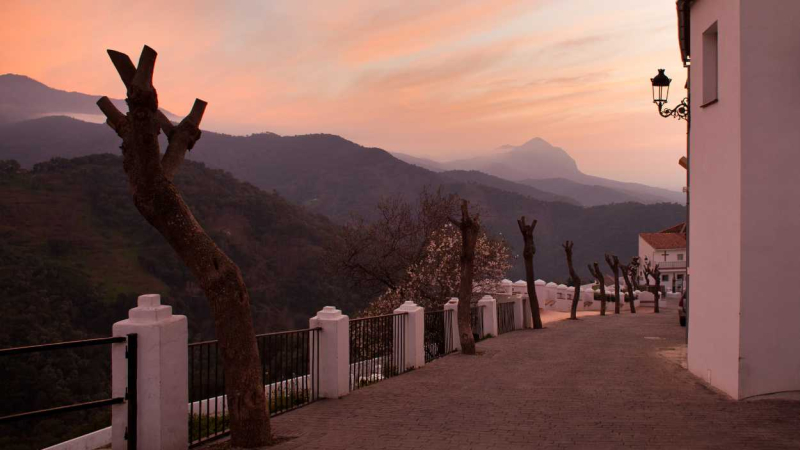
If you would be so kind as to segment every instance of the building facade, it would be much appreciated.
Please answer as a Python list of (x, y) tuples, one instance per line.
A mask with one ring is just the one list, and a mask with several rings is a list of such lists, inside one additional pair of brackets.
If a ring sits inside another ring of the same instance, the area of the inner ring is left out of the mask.
[(691, 89), (689, 153), (690, 221), (688, 368), (692, 373), (737, 399), (766, 394), (800, 390), (800, 293), (790, 283), (800, 272), (800, 156), (800, 115), (796, 114), (800, 98), (800, 1), (770, 0), (678, 0), (679, 32), (683, 60), (690, 68), (689, 85)]
[[(641, 262), (650, 261), (653, 266), (658, 265), (661, 273), (661, 286), (668, 292), (681, 292), (685, 284), (687, 269), (686, 224), (683, 223), (656, 233), (639, 233), (639, 249), (638, 253)], [(649, 281), (650, 285), (655, 285), (655, 281), (650, 276)], [(640, 278), (645, 285), (643, 272)]]

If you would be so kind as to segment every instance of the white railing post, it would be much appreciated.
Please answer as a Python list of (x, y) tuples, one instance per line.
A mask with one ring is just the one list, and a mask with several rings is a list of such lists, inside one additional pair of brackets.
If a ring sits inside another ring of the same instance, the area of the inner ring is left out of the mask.
[(525, 314), (522, 296), (517, 295), (512, 298), (514, 306), (514, 330), (521, 330), (525, 328)]
[(317, 385), (319, 389), (319, 398), (338, 398), (349, 394), (349, 366), (350, 362), (349, 347), (349, 317), (333, 306), (327, 306), (320, 310), (309, 322), (310, 328), (321, 328), (319, 332), (318, 352), (319, 360), (319, 370), (311, 371), (319, 375), (319, 382), (312, 381), (312, 386)]
[(498, 337), (498, 324), (496, 300), (491, 295), (485, 295), (478, 301), (478, 305), (483, 307), (483, 328), (484, 336)]
[[(128, 319), (114, 323), (113, 336), (124, 336), (135, 333), (138, 339), (137, 366), (137, 440), (138, 448), (170, 449), (186, 449), (188, 445), (188, 328), (186, 316), (172, 315), (172, 307), (160, 304), (160, 295), (151, 294), (138, 297), (138, 306), (130, 310)], [(124, 397), (127, 385), (127, 373), (126, 344), (112, 345), (112, 397)], [(112, 405), (112, 449), (122, 450), (127, 448), (125, 434), (128, 423), (128, 404)]]
[(547, 293), (546, 282), (540, 279), (535, 281), (535, 290), (540, 310), (545, 308), (545, 304), (547, 300)]
[(452, 311), (451, 316), (451, 341), (453, 344), (453, 350), (461, 350), (458, 322), (458, 308), (459, 298), (452, 297), (444, 306), (444, 311)]
[(393, 312), (396, 314), (401, 314), (406, 313), (404, 334), (405, 342), (405, 367), (400, 368), (402, 372), (409, 369), (423, 367), (425, 363), (424, 344), (424, 309), (416, 304), (412, 301), (407, 301)]

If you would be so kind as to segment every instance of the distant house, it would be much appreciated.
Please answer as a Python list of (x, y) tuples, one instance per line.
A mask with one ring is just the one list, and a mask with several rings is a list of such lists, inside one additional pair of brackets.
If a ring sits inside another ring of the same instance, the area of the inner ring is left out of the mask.
[[(669, 292), (678, 292), (682, 291), (686, 277), (686, 224), (682, 223), (655, 233), (639, 233), (639, 256), (643, 266), (646, 258), (654, 265), (658, 264), (661, 272), (661, 285)], [(650, 285), (655, 284), (655, 280), (650, 278)], [(644, 280), (643, 273), (641, 279)]]

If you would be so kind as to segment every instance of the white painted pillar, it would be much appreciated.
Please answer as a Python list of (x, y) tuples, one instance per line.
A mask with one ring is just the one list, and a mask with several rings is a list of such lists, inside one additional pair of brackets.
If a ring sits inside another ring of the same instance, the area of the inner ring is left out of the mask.
[(349, 317), (333, 306), (326, 306), (314, 317), (309, 320), (310, 328), (322, 328), (319, 332), (319, 397), (324, 398), (339, 398), (349, 393), (349, 366), (350, 362), (349, 347)]
[(546, 282), (540, 279), (535, 281), (535, 290), (540, 309), (543, 309), (547, 300), (547, 295)]
[(513, 292), (513, 283), (511, 280), (507, 279), (503, 279), (500, 283), (500, 292), (498, 293), (502, 294), (511, 295)]
[(512, 297), (514, 305), (514, 330), (520, 330), (524, 329), (525, 325), (525, 316), (523, 303), (521, 295)]
[(527, 294), (520, 296), (522, 301), (523, 317), (523, 325), (525, 329), (533, 329), (533, 320), (529, 297)]
[[(149, 294), (138, 297), (138, 306), (130, 310), (128, 319), (115, 323), (112, 328), (114, 336), (124, 336), (134, 333), (138, 335), (137, 372), (138, 407), (137, 420), (137, 446), (142, 449), (183, 450), (188, 447), (188, 327), (186, 316), (172, 315), (172, 307), (160, 304), (160, 294)], [(127, 360), (125, 356), (126, 344), (113, 344), (112, 349), (112, 397), (124, 396), (128, 382), (127, 377)], [(112, 406), (112, 449), (123, 450), (127, 448), (127, 442), (124, 437), (128, 421), (127, 413), (128, 405), (124, 403)]]
[(444, 306), (444, 311), (452, 311), (451, 330), (451, 341), (453, 345), (454, 350), (461, 350), (458, 322), (458, 307), (459, 299), (453, 296)]
[(416, 304), (412, 301), (407, 301), (393, 312), (396, 314), (408, 313), (405, 319), (405, 329), (404, 333), (405, 339), (405, 367), (401, 369), (405, 371), (406, 369), (423, 367), (425, 363), (424, 344), (424, 309)]
[(484, 295), (478, 302), (478, 306), (484, 306), (483, 313), (483, 326), (484, 336), (498, 337), (498, 325), (496, 301), (491, 295)]

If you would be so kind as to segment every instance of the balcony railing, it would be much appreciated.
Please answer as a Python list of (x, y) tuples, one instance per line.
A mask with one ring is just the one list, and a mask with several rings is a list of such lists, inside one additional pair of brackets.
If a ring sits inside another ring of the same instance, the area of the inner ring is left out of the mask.
[(683, 261), (671, 261), (659, 262), (658, 264), (661, 270), (662, 269), (677, 269), (686, 268), (686, 262), (685, 260)]

